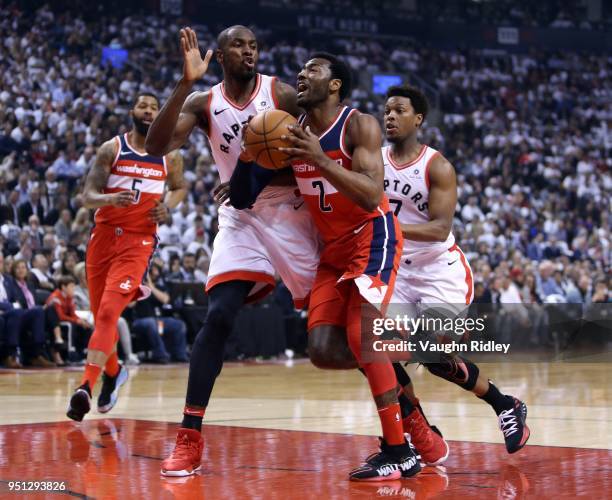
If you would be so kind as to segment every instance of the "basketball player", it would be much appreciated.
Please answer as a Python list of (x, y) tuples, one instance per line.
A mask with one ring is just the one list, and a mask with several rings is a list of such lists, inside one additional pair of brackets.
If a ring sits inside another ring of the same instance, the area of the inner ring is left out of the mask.
[[(417, 138), (418, 132), (427, 115), (428, 105), (425, 95), (418, 89), (406, 86), (395, 86), (388, 90), (384, 113), (385, 136), (391, 145), (382, 149), (385, 171), (384, 188), (399, 220), (404, 240), (403, 251), (392, 302), (398, 304), (417, 304), (421, 310), (442, 306), (454, 316), (466, 311), (473, 299), (473, 281), (471, 269), (463, 253), (456, 243), (452, 231), (452, 222), (457, 202), (457, 188), (455, 171), (452, 165), (436, 150), (420, 143)], [(481, 374), (475, 364), (458, 355), (443, 355), (441, 362), (424, 362), (430, 372), (471, 392), (491, 405), (498, 417), (508, 453), (518, 452), (526, 443), (530, 434), (526, 422), (527, 406), (515, 397), (501, 394), (497, 387)], [(398, 380), (414, 404), (418, 405), (410, 379), (403, 370), (396, 370)]]
[[(84, 207), (95, 209), (95, 226), (92, 230), (87, 250), (86, 268), (91, 307), (95, 322), (95, 329), (89, 341), (85, 370), (80, 386), (71, 397), (67, 414), (69, 418), (80, 422), (89, 411), (92, 391), (103, 369), (103, 386), (98, 399), (98, 411), (105, 414), (116, 404), (119, 387), (128, 379), (127, 370), (118, 363), (116, 344), (118, 339), (117, 322), (125, 307), (135, 299), (146, 298), (151, 291), (141, 286), (150, 258), (156, 246), (157, 224), (166, 219), (169, 209), (177, 206), (186, 195), (182, 158), (177, 151), (165, 156), (153, 156), (144, 151), (145, 138), (149, 127), (159, 111), (159, 102), (156, 96), (148, 93), (140, 93), (130, 113), (134, 124), (131, 130), (106, 142), (99, 148), (95, 162), (87, 176), (84, 188)], [(164, 197), (164, 187), (167, 181), (168, 190)]]
[[(238, 309), (245, 303), (261, 298), (273, 288), (277, 271), (292, 295), (299, 308), (309, 294), (316, 270), (320, 245), (316, 228), (301, 198), (296, 195), (296, 188), (290, 168), (285, 177), (257, 166), (257, 173), (268, 182), (252, 209), (240, 211), (225, 205), (219, 206), (219, 231), (215, 239), (206, 289), (209, 297), (208, 312), (203, 326), (193, 343), (185, 408), (174, 451), (162, 464), (161, 473), (168, 476), (187, 476), (200, 469), (203, 444), (201, 433), (202, 420), (216, 379), (222, 368), (225, 342), (232, 330)], [(222, 184), (227, 183), (236, 167), (241, 150), (242, 127), (250, 117), (265, 110), (278, 108), (297, 116), (299, 112), (295, 90), (275, 78), (257, 73), (258, 45), (253, 32), (244, 26), (231, 26), (218, 35), (216, 57), (223, 70), (223, 81), (204, 92), (192, 92), (194, 85), (206, 72), (213, 53), (209, 50), (202, 60), (195, 32), (188, 27), (180, 31), (180, 41), (184, 60), (183, 75), (149, 131), (146, 142), (147, 152), (159, 155), (180, 147), (197, 126), (207, 134)], [(217, 193), (219, 202), (226, 195)]]
[(401, 251), (402, 238), (397, 220), (393, 215), (383, 191), (384, 170), (381, 154), (381, 132), (376, 118), (340, 104), (350, 92), (350, 71), (346, 64), (331, 54), (317, 53), (310, 58), (297, 77), (297, 102), (307, 113), (300, 117), (300, 125), (290, 126), (291, 134), (286, 137), (293, 146), (278, 149), (288, 154), (300, 191), (324, 242), (316, 277), (312, 288), (308, 321), (309, 353), (312, 363), (322, 368), (338, 368), (339, 361), (331, 339), (344, 339), (367, 378), (378, 410), (383, 432), (380, 452), (370, 456), (363, 465), (350, 473), (351, 480), (370, 481), (389, 480), (412, 476), (420, 470), (419, 461), (404, 436), (396, 390), (397, 381), (391, 362), (361, 363), (361, 327), (362, 309), (370, 316), (374, 308), (383, 310), (392, 294)]

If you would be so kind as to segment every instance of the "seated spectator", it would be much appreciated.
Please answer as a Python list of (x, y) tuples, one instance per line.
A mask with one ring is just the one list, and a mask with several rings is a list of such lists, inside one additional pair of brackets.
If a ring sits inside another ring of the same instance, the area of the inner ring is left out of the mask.
[[(75, 273), (77, 281), (75, 289), (74, 300), (77, 311), (90, 311), (89, 322), (94, 324), (94, 318), (91, 312), (89, 296), (84, 262), (80, 262), (75, 267)], [(134, 354), (132, 349), (131, 334), (127, 321), (122, 317), (120, 317), (117, 324), (117, 329), (119, 334), (119, 338), (124, 356), (124, 363), (137, 366), (140, 362), (138, 357)]]
[(19, 226), (19, 213), (18, 208), (19, 192), (16, 190), (12, 190), (8, 196), (6, 203), (0, 206), (0, 223), (8, 222), (17, 226)]
[[(18, 368), (22, 366), (17, 357), (17, 351), (19, 346), (26, 343), (24, 336), (28, 331), (31, 335), (30, 364), (36, 367), (51, 367), (55, 365), (44, 357), (45, 331), (45, 319), (43, 309), (34, 307), (27, 309), (22, 309), (18, 299), (18, 286), (10, 275), (1, 272), (0, 277), (0, 309), (4, 321), (3, 340), (4, 347), (3, 360), (4, 366), (8, 368)], [(0, 252), (0, 269), (4, 268), (4, 256)]]
[(607, 303), (612, 302), (612, 298), (610, 294), (608, 284), (605, 279), (598, 279), (595, 284), (594, 291), (590, 301), (593, 303)]
[(195, 271), (196, 282), (206, 283), (210, 265), (210, 257), (207, 255), (201, 255), (197, 261), (197, 267)]
[(29, 310), (42, 309), (44, 313), (46, 332), (51, 332), (53, 345), (52, 352), (54, 362), (59, 366), (63, 366), (64, 362), (61, 356), (61, 352), (65, 350), (65, 348), (59, 325), (59, 318), (54, 308), (46, 305), (43, 307), (36, 304), (36, 290), (31, 282), (27, 265), (25, 260), (19, 259), (15, 259), (12, 265), (11, 274), (17, 287), (16, 290), (16, 298), (21, 308), (25, 311)]
[(47, 258), (43, 252), (39, 252), (34, 254), (32, 261), (32, 268), (30, 274), (30, 279), (36, 290), (53, 291), (56, 287), (55, 281), (49, 271), (49, 263)]
[(183, 255), (180, 271), (176, 272), (171, 272), (169, 276), (168, 275), (168, 280), (174, 281), (193, 282), (198, 282), (198, 280), (195, 273), (196, 269), (196, 262), (195, 255), (191, 253), (187, 252)]
[(19, 217), (20, 224), (24, 224), (29, 220), (32, 215), (36, 215), (40, 221), (44, 221), (47, 214), (40, 197), (41, 195), (38, 185), (29, 190), (29, 199), (18, 207)]
[(81, 348), (85, 347), (93, 329), (93, 325), (88, 321), (79, 317), (76, 313), (76, 308), (74, 300), (76, 280), (72, 275), (60, 276), (57, 281), (58, 285), (58, 289), (53, 292), (47, 300), (47, 304), (54, 307), (61, 322), (66, 322), (72, 324), (73, 334), (73, 338), (76, 344)]
[(165, 290), (165, 285), (161, 277), (161, 269), (155, 265), (151, 265), (145, 284), (151, 289), (152, 293), (147, 299), (136, 302), (128, 313), (133, 316), (132, 327), (134, 334), (142, 336), (153, 353), (152, 361), (156, 363), (165, 364), (172, 360), (179, 362), (187, 362), (188, 358), (186, 350), (186, 337), (187, 331), (185, 323), (181, 320), (173, 317), (161, 316), (162, 307), (170, 303), (170, 296)]
[(57, 238), (66, 242), (68, 242), (70, 238), (72, 222), (72, 214), (69, 209), (66, 208), (61, 211), (59, 220), (54, 227)]

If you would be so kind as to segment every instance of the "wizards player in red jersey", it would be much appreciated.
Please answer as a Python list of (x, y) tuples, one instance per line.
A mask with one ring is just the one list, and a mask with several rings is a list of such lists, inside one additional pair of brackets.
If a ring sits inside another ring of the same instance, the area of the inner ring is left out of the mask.
[[(80, 422), (90, 409), (90, 400), (95, 383), (103, 370), (103, 386), (98, 399), (98, 411), (105, 414), (115, 405), (119, 388), (127, 379), (127, 370), (118, 364), (116, 345), (118, 339), (117, 322), (125, 307), (131, 302), (150, 293), (141, 283), (156, 245), (157, 223), (166, 219), (169, 209), (176, 207), (186, 195), (182, 158), (176, 151), (162, 157), (151, 156), (143, 150), (147, 131), (159, 110), (159, 101), (153, 94), (141, 93), (137, 97), (130, 115), (135, 123), (131, 130), (104, 143), (97, 152), (96, 160), (85, 181), (83, 201), (85, 207), (95, 209), (95, 226), (92, 230), (87, 249), (86, 268), (91, 307), (96, 326), (89, 342), (85, 370), (80, 386), (71, 397), (67, 416)], [(168, 191), (163, 195), (167, 183)]]
[(287, 137), (293, 147), (281, 148), (289, 156), (300, 191), (321, 234), (324, 244), (311, 294), (308, 325), (309, 335), (309, 354), (313, 363), (322, 368), (349, 368), (341, 346), (347, 344), (367, 378), (378, 409), (383, 431), (381, 451), (369, 457), (363, 465), (349, 473), (352, 480), (380, 481), (412, 476), (420, 470), (420, 465), (404, 435), (396, 392), (397, 381), (391, 362), (361, 363), (361, 327), (362, 309), (368, 309), (368, 303), (382, 310), (392, 295), (402, 246), (401, 231), (383, 192), (384, 169), (381, 152), (381, 131), (377, 119), (340, 104), (350, 91), (350, 71), (344, 62), (330, 54), (318, 53), (312, 56), (299, 74), (297, 79), (298, 105), (306, 111)]

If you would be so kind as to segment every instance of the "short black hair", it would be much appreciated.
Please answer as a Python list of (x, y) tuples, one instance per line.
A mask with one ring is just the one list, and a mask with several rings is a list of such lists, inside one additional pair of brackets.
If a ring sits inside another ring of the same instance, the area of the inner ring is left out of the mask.
[(409, 98), (416, 115), (417, 114), (422, 114), (424, 122), (426, 118), (429, 110), (429, 104), (426, 95), (418, 88), (408, 85), (400, 85), (396, 86), (392, 86), (387, 90), (386, 99), (387, 100), (393, 96)]
[(251, 29), (243, 25), (233, 25), (221, 31), (217, 37), (217, 47), (220, 49), (224, 49), (230, 39), (229, 35), (231, 30), (238, 29), (243, 29), (248, 31), (254, 34)]
[(140, 92), (138, 93), (137, 93), (133, 101), (132, 108), (133, 109), (135, 108), (138, 102), (141, 97), (150, 97), (154, 98), (157, 102), (159, 108), (160, 102), (158, 96), (150, 92)]
[(332, 79), (339, 79), (341, 82), (341, 86), (339, 92), (340, 102), (350, 95), (352, 88), (352, 77), (350, 68), (345, 62), (336, 56), (326, 52), (317, 52), (310, 55), (309, 60), (318, 58), (327, 60), (330, 64), (330, 70), (332, 75)]
[(61, 289), (71, 284), (76, 284), (76, 279), (74, 276), (70, 275), (61, 275), (57, 280), (57, 285), (59, 289)]

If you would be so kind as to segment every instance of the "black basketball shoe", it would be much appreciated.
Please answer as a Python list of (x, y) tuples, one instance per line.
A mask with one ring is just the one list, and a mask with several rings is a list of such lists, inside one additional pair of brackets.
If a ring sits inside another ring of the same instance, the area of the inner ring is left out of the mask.
[(82, 421), (85, 414), (90, 411), (91, 391), (87, 382), (76, 389), (76, 390), (71, 397), (66, 415), (70, 418), (76, 421)]
[(507, 410), (502, 411), (498, 416), (500, 429), (504, 436), (505, 443), (508, 453), (512, 454), (524, 447), (530, 435), (530, 430), (526, 424), (527, 412), (527, 408), (524, 402), (514, 398), (514, 406)]
[(121, 364), (119, 371), (113, 378), (109, 376), (105, 373), (103, 373), (103, 383), (101, 391), (99, 395), (97, 404), (98, 406), (98, 412), (103, 413), (109, 412), (115, 405), (117, 401), (119, 389), (128, 379), (128, 370)]
[(380, 444), (381, 452), (370, 455), (367, 459), (364, 464), (350, 472), (349, 476), (350, 480), (357, 481), (381, 481), (396, 480), (402, 477), (410, 477), (420, 472), (421, 468), (419, 458), (412, 446), (407, 442), (401, 445), (389, 445), (380, 437)]

